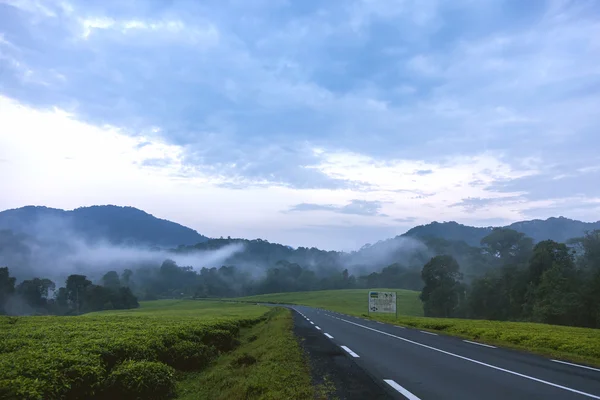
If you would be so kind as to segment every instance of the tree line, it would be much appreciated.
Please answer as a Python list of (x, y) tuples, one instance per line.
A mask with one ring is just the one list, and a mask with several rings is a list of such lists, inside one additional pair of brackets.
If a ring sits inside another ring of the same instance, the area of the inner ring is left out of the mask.
[(125, 309), (139, 307), (138, 299), (126, 284), (128, 272), (124, 272), (123, 280), (126, 285), (121, 285), (121, 280), (116, 271), (110, 271), (103, 276), (101, 285), (94, 284), (84, 275), (73, 274), (68, 276), (64, 287), (56, 288), (56, 284), (48, 278), (35, 278), (23, 281), (16, 285), (16, 278), (11, 277), (8, 267), (1, 267), (0, 272), (0, 314), (19, 315), (38, 315), (42, 314), (67, 315), (75, 315), (88, 312), (113, 309)]
[[(250, 268), (248, 263), (195, 270), (189, 266), (180, 266), (170, 258), (158, 265), (147, 265), (118, 272), (109, 270), (96, 285), (82, 275), (70, 275), (58, 291), (51, 280), (39, 278), (26, 280), (16, 285), (7, 268), (0, 269), (0, 311), (23, 309), (20, 313), (74, 314), (105, 309), (119, 309), (139, 306), (136, 299), (147, 300), (167, 298), (219, 298), (281, 292), (384, 287), (419, 291), (426, 316), (525, 321), (592, 327), (600, 327), (600, 229), (564, 243), (548, 240), (537, 243), (522, 233), (507, 228), (496, 228), (481, 240), (479, 248), (460, 241), (451, 241), (439, 238), (423, 238), (427, 251), (418, 250), (411, 257), (408, 266), (398, 261), (375, 272), (365, 272), (366, 268), (348, 269), (321, 263), (307, 267), (298, 262), (282, 259), (273, 263), (270, 267)], [(269, 250), (266, 242), (256, 241), (259, 255)], [(419, 259), (422, 267), (414, 266)]]
[(423, 268), (421, 274), (424, 285), (420, 295), (426, 316), (439, 317), (456, 317), (495, 320), (530, 321), (553, 324), (600, 328), (600, 229), (586, 233), (584, 237), (571, 239), (566, 244), (547, 239), (534, 245), (532, 239), (514, 230), (498, 228), (481, 240), (481, 252), (492, 264), (485, 274), (472, 280), (469, 284), (465, 284), (459, 263), (455, 258), (449, 255), (439, 255), (432, 258)]

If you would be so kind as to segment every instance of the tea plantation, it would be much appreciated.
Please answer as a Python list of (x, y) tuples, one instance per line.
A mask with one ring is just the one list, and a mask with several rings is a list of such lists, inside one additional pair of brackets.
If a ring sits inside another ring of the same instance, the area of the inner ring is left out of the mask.
[(223, 353), (227, 353), (238, 346), (240, 330), (251, 327), (267, 319), (270, 309), (254, 305), (201, 301), (158, 301), (143, 303), (141, 309), (94, 313), (76, 317), (0, 317), (0, 399), (113, 399), (117, 398), (138, 399), (164, 399), (176, 396), (176, 378), (182, 376), (185, 371), (200, 371), (208, 366)]

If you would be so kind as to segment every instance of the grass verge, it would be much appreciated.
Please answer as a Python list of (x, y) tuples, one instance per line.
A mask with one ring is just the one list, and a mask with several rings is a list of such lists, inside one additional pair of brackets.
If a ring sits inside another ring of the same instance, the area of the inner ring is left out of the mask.
[(328, 389), (319, 387), (314, 388), (311, 382), (309, 367), (292, 330), (293, 323), (290, 310), (277, 308), (267, 313), (267, 320), (247, 329), (241, 330), (241, 345), (232, 352), (219, 357), (212, 366), (201, 372), (192, 372), (184, 374), (177, 386), (180, 400), (205, 399), (224, 400), (247, 399), (317, 399), (326, 397)]
[[(398, 305), (399, 317), (382, 314), (372, 314), (368, 317), (374, 320), (446, 334), (480, 342), (529, 352), (562, 360), (600, 366), (600, 329), (560, 326), (536, 323), (478, 320), (437, 318), (422, 317), (422, 306), (418, 296), (418, 292), (389, 289), (371, 289), (375, 290), (398, 291)], [(368, 290), (338, 290), (272, 294), (240, 298), (241, 301), (268, 302), (281, 302), (318, 307), (351, 315), (366, 317), (367, 296)]]

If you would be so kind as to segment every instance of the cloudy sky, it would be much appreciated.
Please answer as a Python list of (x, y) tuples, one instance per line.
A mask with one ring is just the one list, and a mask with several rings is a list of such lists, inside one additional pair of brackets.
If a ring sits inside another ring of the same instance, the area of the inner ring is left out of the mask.
[(486, 0), (251, 0), (185, 1), (169, 0), (0, 0), (0, 210), (34, 204), (68, 209), (95, 204), (131, 205), (189, 226), (208, 236), (259, 237), (296, 246), (348, 249), (399, 234), (418, 224), (451, 220), (478, 226), (506, 224), (517, 220), (563, 216), (589, 221), (600, 219), (600, 1)]

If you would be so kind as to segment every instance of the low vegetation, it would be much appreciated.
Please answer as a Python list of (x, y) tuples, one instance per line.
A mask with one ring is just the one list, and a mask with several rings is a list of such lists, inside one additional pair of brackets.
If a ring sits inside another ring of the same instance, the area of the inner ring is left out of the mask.
[(176, 377), (182, 371), (201, 370), (223, 354), (231, 351), (239, 345), (238, 337), (241, 330), (265, 320), (268, 308), (251, 305), (197, 301), (165, 301), (143, 304), (140, 309), (89, 314), (77, 317), (42, 316), (34, 317), (0, 317), (0, 399), (93, 399), (116, 398), (139, 399), (164, 399), (176, 395)]

